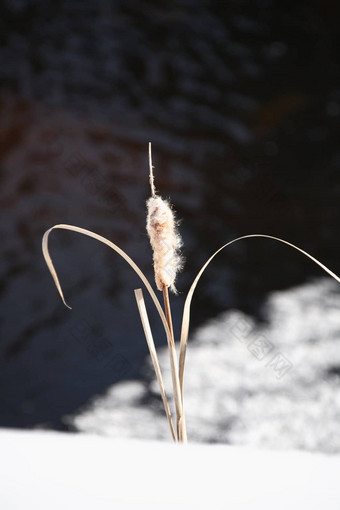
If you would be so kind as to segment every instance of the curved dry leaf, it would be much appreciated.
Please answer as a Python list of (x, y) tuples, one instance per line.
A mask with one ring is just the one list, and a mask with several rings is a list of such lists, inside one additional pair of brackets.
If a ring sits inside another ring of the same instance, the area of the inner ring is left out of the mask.
[[(45, 260), (63, 302), (68, 308), (72, 308), (66, 303), (61, 286), (48, 249), (48, 241), (50, 233), (55, 229), (61, 229), (68, 230), (83, 234), (99, 241), (108, 246), (116, 252), (128, 263), (141, 279), (148, 291), (155, 305), (163, 324), (164, 329), (166, 333), (169, 348), (171, 354), (170, 361), (173, 378), (175, 402), (179, 420), (182, 416), (182, 406), (179, 382), (177, 358), (172, 344), (171, 334), (162, 308), (149, 282), (142, 271), (130, 257), (120, 248), (112, 242), (105, 238), (91, 231), (75, 226), (64, 224), (58, 224), (46, 231), (42, 240), (42, 249)], [(150, 352), (153, 363), (156, 355), (155, 345), (152, 348), (153, 338), (147, 335), (146, 338), (149, 348), (151, 348)], [(137, 301), (142, 320), (143, 327), (145, 328), (145, 315), (141, 312), (140, 297)], [(166, 399), (165, 410), (169, 419), (168, 410), (169, 405)], [(173, 435), (173, 423), (169, 420), (169, 423)], [(161, 388), (162, 398), (163, 396), (164, 384)], [(159, 378), (158, 367), (155, 374)]]
[(149, 293), (155, 305), (163, 324), (165, 331), (170, 343), (171, 339), (170, 332), (165, 315), (157, 297), (156, 296), (148, 280), (142, 271), (130, 257), (119, 247), (104, 237), (86, 229), (66, 224), (59, 224), (52, 227), (44, 233), (42, 241), (42, 249), (45, 260), (63, 302), (68, 308), (72, 309), (66, 302), (62, 291), (60, 283), (48, 250), (48, 242), (49, 234), (55, 229), (61, 229), (73, 231), (88, 236), (97, 240), (108, 246), (120, 255), (134, 270), (143, 282)]
[(200, 278), (207, 267), (217, 254), (225, 248), (234, 243), (240, 240), (249, 238), (260, 237), (275, 240), (285, 244), (295, 249), (310, 259), (318, 265), (333, 278), (340, 283), (340, 278), (323, 264), (315, 258), (303, 250), (289, 242), (273, 236), (261, 234), (252, 234), (250, 235), (242, 236), (227, 243), (218, 249), (208, 260), (203, 266), (194, 280), (189, 290), (185, 301), (183, 313), (181, 333), (180, 344), (179, 369), (179, 375), (181, 392), (182, 402), (183, 400), (183, 390), (184, 372), (185, 360), (188, 337), (190, 322), (190, 310), (192, 298), (197, 285)]

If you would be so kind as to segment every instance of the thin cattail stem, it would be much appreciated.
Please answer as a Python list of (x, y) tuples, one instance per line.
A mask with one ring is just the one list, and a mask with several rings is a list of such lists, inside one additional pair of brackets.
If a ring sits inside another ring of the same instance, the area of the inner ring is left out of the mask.
[(163, 289), (163, 295), (165, 314), (166, 318), (169, 328), (171, 334), (172, 342), (173, 340), (173, 345), (175, 345), (174, 340), (174, 336), (172, 320), (172, 316), (171, 312), (169, 296), (168, 287), (164, 286)]
[[(177, 428), (177, 437), (179, 442), (187, 442), (186, 428), (183, 410), (183, 402), (179, 384), (179, 376), (177, 370), (172, 369), (173, 383), (174, 394), (176, 410)], [(171, 336), (171, 345), (169, 345), (169, 351), (171, 363), (171, 367), (177, 367), (177, 356), (176, 352), (173, 328), (172, 319), (169, 296), (168, 287), (164, 286), (163, 289), (163, 295), (165, 314), (166, 318), (169, 328)]]

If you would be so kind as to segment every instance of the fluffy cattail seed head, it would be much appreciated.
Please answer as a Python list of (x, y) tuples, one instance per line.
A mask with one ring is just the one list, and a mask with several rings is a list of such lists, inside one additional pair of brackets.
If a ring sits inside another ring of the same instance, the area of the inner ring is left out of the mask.
[(153, 256), (156, 286), (158, 290), (163, 291), (164, 288), (169, 288), (175, 293), (177, 292), (174, 284), (177, 274), (182, 267), (183, 261), (179, 251), (182, 245), (182, 241), (177, 229), (177, 225), (174, 214), (168, 201), (164, 200), (156, 195), (153, 172), (151, 149), (151, 143), (149, 143), (149, 158), (151, 197), (147, 202), (147, 230), (153, 251)]
[(147, 230), (153, 250), (153, 255), (155, 278), (157, 289), (162, 291), (164, 287), (168, 287), (176, 294), (176, 289), (174, 284), (177, 274), (182, 267), (182, 258), (179, 252), (182, 242), (177, 230), (177, 226), (173, 211), (170, 206), (169, 202), (155, 195), (147, 201)]

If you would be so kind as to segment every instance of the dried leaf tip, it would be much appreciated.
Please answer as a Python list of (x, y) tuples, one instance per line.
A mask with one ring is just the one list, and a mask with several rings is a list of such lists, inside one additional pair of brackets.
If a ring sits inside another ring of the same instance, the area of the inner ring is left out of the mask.
[(151, 144), (149, 144), (150, 182), (152, 195), (147, 202), (147, 230), (153, 251), (153, 257), (156, 286), (158, 290), (163, 291), (164, 287), (169, 287), (172, 292), (177, 293), (175, 286), (175, 282), (178, 272), (182, 269), (183, 261), (180, 252), (182, 241), (177, 228), (177, 223), (172, 209), (168, 201), (164, 200), (160, 197), (156, 196), (152, 169), (151, 150)]

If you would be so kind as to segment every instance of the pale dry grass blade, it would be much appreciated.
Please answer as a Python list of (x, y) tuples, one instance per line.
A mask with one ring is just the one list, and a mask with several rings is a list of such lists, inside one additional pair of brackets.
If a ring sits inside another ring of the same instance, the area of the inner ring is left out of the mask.
[(65, 301), (58, 277), (51, 258), (49, 254), (48, 243), (48, 238), (53, 229), (60, 229), (73, 231), (95, 239), (107, 245), (121, 256), (134, 270), (143, 282), (149, 293), (155, 305), (163, 324), (167, 336), (168, 342), (171, 342), (171, 334), (161, 305), (147, 278), (141, 270), (131, 258), (119, 247), (104, 237), (86, 229), (66, 224), (58, 224), (46, 231), (43, 237), (42, 244), (42, 249), (45, 260), (53, 278), (60, 295), (65, 305), (69, 308), (71, 307)]
[(143, 295), (142, 289), (135, 289), (135, 293), (137, 304), (139, 311), (146, 339), (149, 349), (150, 355), (156, 375), (160, 389), (163, 403), (174, 441), (176, 441), (176, 435), (169, 405), (165, 390), (162, 376), (157, 354), (153, 338), (149, 321), (144, 300)]
[(238, 241), (249, 238), (261, 237), (271, 239), (285, 244), (295, 249), (310, 259), (318, 265), (339, 283), (340, 283), (340, 278), (323, 264), (311, 255), (293, 244), (289, 242), (273, 236), (261, 234), (252, 234), (250, 235), (242, 236), (231, 241), (224, 245), (215, 252), (202, 267), (193, 282), (189, 290), (185, 301), (183, 313), (181, 333), (180, 344), (179, 367), (179, 373), (182, 402), (183, 404), (183, 391), (184, 373), (185, 359), (187, 346), (190, 321), (190, 309), (193, 295), (199, 280), (207, 267), (217, 254), (225, 248)]
[(173, 344), (173, 340), (165, 315), (157, 297), (145, 275), (131, 258), (119, 247), (104, 237), (86, 229), (66, 224), (58, 224), (46, 231), (42, 240), (42, 249), (45, 260), (53, 278), (62, 300), (65, 305), (70, 309), (65, 300), (57, 274), (50, 256), (48, 246), (48, 241), (50, 233), (55, 229), (59, 229), (68, 230), (82, 234), (95, 239), (107, 245), (122, 257), (128, 263), (141, 279), (149, 293), (155, 305), (163, 324), (167, 339), (168, 346), (170, 351), (170, 363), (173, 381), (174, 391), (174, 396), (177, 416), (181, 419), (182, 415), (182, 402), (179, 383), (178, 366), (176, 353)]

